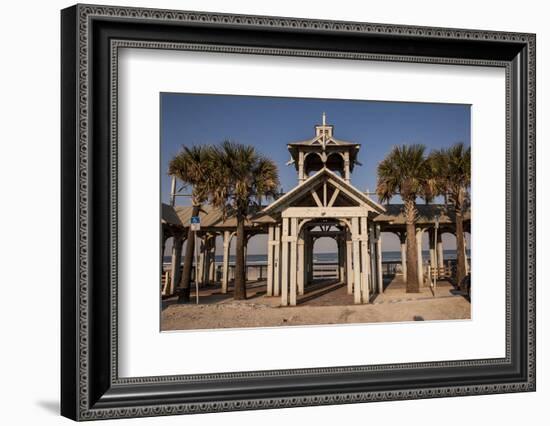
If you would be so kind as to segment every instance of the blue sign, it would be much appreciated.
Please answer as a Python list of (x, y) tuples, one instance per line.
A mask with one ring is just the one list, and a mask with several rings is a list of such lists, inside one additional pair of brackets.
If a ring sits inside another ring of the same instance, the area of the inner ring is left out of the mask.
[(200, 217), (198, 216), (192, 216), (190, 219), (190, 226), (192, 231), (196, 231), (200, 230)]

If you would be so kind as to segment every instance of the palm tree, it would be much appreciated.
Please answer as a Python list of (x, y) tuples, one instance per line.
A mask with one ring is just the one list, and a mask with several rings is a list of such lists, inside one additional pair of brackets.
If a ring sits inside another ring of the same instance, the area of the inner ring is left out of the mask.
[[(202, 205), (206, 201), (208, 196), (209, 181), (209, 163), (211, 147), (207, 146), (199, 146), (185, 147), (169, 162), (168, 174), (177, 178), (192, 189), (192, 216), (198, 216)], [(190, 286), (195, 241), (193, 232), (189, 226), (182, 277), (182, 288), (178, 300), (181, 303), (189, 302), (191, 285)]]
[(245, 264), (244, 252), (245, 246), (245, 220), (255, 207), (259, 207), (262, 197), (275, 197), (279, 183), (277, 167), (272, 160), (259, 154), (254, 147), (226, 141), (212, 149), (212, 165), (209, 195), (210, 200), (213, 206), (222, 209), (225, 218), (230, 214), (235, 215), (237, 222), (237, 232), (234, 295), (235, 300), (246, 299)]
[(417, 256), (422, 254), (417, 252), (415, 225), (418, 212), (416, 205), (417, 197), (425, 196), (429, 188), (429, 170), (425, 155), (425, 147), (419, 144), (395, 146), (383, 161), (379, 163), (377, 171), (378, 177), (376, 192), (381, 202), (386, 202), (399, 193), (403, 201), (406, 226), (406, 240), (407, 274), (406, 278), (407, 292), (420, 292), (420, 286), (418, 278)]
[(445, 198), (453, 205), (455, 216), (455, 221), (457, 245), (457, 285), (461, 285), (466, 273), (465, 243), (463, 227), (463, 216), (465, 204), (468, 202), (469, 196), (468, 192), (471, 181), (471, 155), (470, 148), (461, 143), (457, 143), (449, 148), (436, 151), (430, 154), (430, 161), (433, 172), (438, 178), (439, 192), (447, 197)]

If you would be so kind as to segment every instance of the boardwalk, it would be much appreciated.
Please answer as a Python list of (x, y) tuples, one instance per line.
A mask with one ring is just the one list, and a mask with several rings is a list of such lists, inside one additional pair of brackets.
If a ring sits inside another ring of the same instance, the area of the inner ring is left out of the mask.
[(296, 307), (281, 307), (279, 297), (266, 297), (266, 285), (265, 281), (248, 284), (248, 301), (233, 301), (231, 293), (222, 294), (219, 287), (210, 287), (199, 290), (200, 305), (177, 305), (174, 298), (164, 299), (161, 326), (162, 330), (206, 329), (219, 328), (267, 327), (293, 325), (336, 324), (462, 319), (470, 319), (470, 303), (461, 295), (456, 293), (453, 286), (445, 281), (439, 281), (435, 293), (427, 286), (419, 293), (406, 293), (401, 275), (391, 280), (386, 280), (384, 293), (377, 295), (368, 305), (353, 305), (353, 295), (348, 295), (345, 285), (329, 280), (317, 281), (306, 287), (304, 295), (299, 297)]

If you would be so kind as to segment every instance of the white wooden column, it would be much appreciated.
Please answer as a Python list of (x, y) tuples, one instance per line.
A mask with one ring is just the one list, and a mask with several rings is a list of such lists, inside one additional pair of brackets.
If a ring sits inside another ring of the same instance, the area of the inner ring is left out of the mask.
[(206, 244), (204, 239), (198, 236), (198, 265), (196, 265), (195, 275), (195, 279), (199, 285), (202, 285), (204, 276), (205, 251)]
[(348, 231), (346, 235), (346, 272), (347, 288), (347, 292), (349, 295), (353, 294), (353, 269), (352, 267), (353, 257), (352, 236), (351, 231)]
[(429, 238), (429, 249), (430, 261), (430, 265), (432, 269), (437, 267), (436, 262), (436, 244), (434, 240), (435, 236), (434, 230), (430, 230), (428, 234)]
[(376, 225), (376, 250), (377, 262), (378, 284), (378, 291), (381, 295), (383, 292), (383, 280), (382, 257), (382, 243), (381, 230), (380, 225)]
[(302, 239), (304, 243), (303, 267), (304, 273), (304, 284), (303, 282), (304, 288), (308, 284), (309, 280), (309, 249), (308, 238), (307, 229), (303, 228), (302, 231)]
[(423, 270), (422, 247), (422, 240), (423, 230), (419, 228), (416, 231), (417, 254), (418, 276), (419, 287), (423, 287), (424, 286), (423, 275), (424, 277)]
[(290, 218), (290, 284), (290, 288), (289, 301), (291, 306), (295, 306), (297, 299), (297, 218)]
[(224, 231), (223, 240), (223, 254), (222, 277), (222, 287), (221, 292), (225, 294), (228, 290), (229, 272), (229, 259), (230, 245), (231, 235), (230, 231)]
[(400, 235), (401, 260), (401, 264), (404, 280), (406, 283), (407, 271), (407, 261), (406, 240), (406, 232), (405, 232)]
[(216, 243), (217, 235), (214, 235), (210, 238), (212, 239), (211, 244), (210, 258), (209, 273), (208, 281), (212, 283), (216, 281)]
[(346, 280), (346, 244), (345, 233), (338, 237), (338, 250), (339, 256), (338, 254), (339, 264), (339, 281), (345, 284)]
[(354, 304), (361, 304), (361, 281), (360, 260), (359, 227), (359, 217), (352, 217), (352, 231), (353, 253), (353, 264), (354, 286)]
[(437, 259), (439, 268), (443, 268), (444, 266), (444, 254), (443, 249), (442, 238), (441, 233), (438, 232), (437, 241), (437, 255), (438, 259)]
[(175, 290), (179, 286), (181, 277), (181, 256), (182, 252), (183, 240), (181, 237), (174, 237), (173, 240), (172, 252), (171, 265), (170, 284), (167, 288), (166, 295), (170, 295), (174, 294)]
[(273, 225), (269, 225), (268, 230), (268, 234), (267, 255), (268, 253), (267, 262), (267, 283), (266, 296), (273, 296), (273, 262), (274, 240), (274, 230)]
[(208, 284), (209, 280), (211, 260), (211, 236), (209, 239), (209, 237), (205, 235), (204, 239), (205, 239), (204, 249), (204, 253), (202, 277), (202, 283), (204, 284)]
[(248, 268), (247, 253), (248, 241), (245, 236), (244, 256), (244, 274), (245, 284), (248, 280)]
[(288, 240), (289, 232), (289, 218), (284, 218), (282, 219), (281, 252), (281, 306), (288, 306), (288, 298), (289, 276), (288, 254), (289, 254)]
[(350, 183), (350, 166), (349, 153), (347, 150), (344, 154), (344, 178), (347, 183)]
[(297, 285), (298, 295), (304, 295), (305, 266), (305, 244), (303, 235), (303, 231), (298, 238), (297, 245), (298, 252), (297, 255)]
[(314, 274), (313, 267), (314, 258), (313, 254), (314, 244), (313, 237), (310, 235), (308, 235), (308, 283), (312, 283), (314, 278)]
[(368, 246), (369, 242), (368, 237), (368, 221), (367, 217), (360, 218), (361, 222), (361, 250), (362, 272), (362, 303), (369, 303), (370, 299), (369, 278), (370, 274), (370, 270), (369, 266), (370, 262), (370, 258), (368, 250)]
[(281, 276), (280, 265), (281, 243), (280, 239), (281, 233), (281, 229), (279, 225), (274, 226), (274, 233), (273, 258), (274, 256), (273, 264), (273, 296), (279, 296), (280, 292), (280, 274)]
[(305, 180), (304, 161), (304, 152), (302, 151), (299, 152), (298, 166), (298, 170), (299, 184), (302, 184)]

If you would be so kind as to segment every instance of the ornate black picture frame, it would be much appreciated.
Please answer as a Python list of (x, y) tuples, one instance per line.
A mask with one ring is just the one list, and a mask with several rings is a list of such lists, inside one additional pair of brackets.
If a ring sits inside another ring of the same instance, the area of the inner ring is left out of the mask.
[[(76, 5), (61, 12), (62, 46), (62, 273), (61, 294), (62, 340), (61, 415), (80, 420), (240, 410), (528, 391), (535, 391), (535, 35), (530, 34), (237, 15), (84, 5)], [(422, 363), (355, 366), (177, 376), (119, 378), (117, 363), (117, 144), (117, 48), (124, 47), (174, 49), (314, 57), (503, 67), (506, 71), (507, 144), (506, 285), (506, 354), (505, 358)]]

